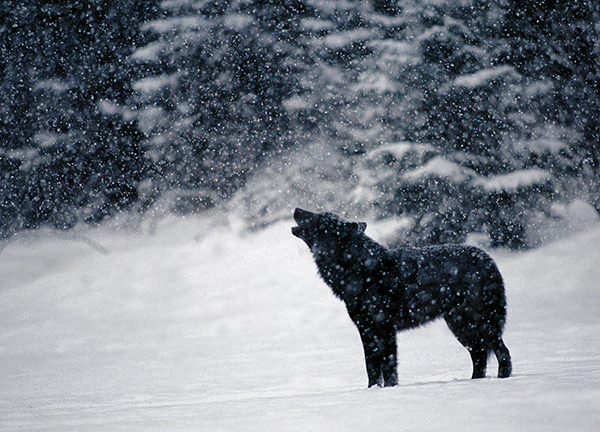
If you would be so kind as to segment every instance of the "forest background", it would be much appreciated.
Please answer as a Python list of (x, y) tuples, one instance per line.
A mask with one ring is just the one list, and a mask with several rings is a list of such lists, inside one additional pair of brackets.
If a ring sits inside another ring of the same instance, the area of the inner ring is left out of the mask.
[(536, 245), (535, 227), (562, 216), (567, 202), (584, 200), (600, 212), (600, 6), (592, 0), (404, 0), (336, 1), (314, 0), (106, 0), (69, 2), (8, 0), (0, 3), (0, 238), (45, 225), (67, 230), (79, 223), (97, 223), (114, 215), (189, 214), (217, 208), (236, 213), (251, 228), (260, 228), (288, 216), (295, 205), (338, 211), (353, 217), (401, 220), (396, 238), (397, 243), (426, 244), (464, 241), (470, 233), (486, 233), (491, 246), (522, 248)]

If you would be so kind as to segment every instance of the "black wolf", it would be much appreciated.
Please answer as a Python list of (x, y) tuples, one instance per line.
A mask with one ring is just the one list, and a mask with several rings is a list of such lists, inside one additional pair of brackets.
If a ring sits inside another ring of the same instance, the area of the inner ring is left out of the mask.
[(350, 317), (358, 329), (363, 344), (369, 387), (376, 385), (393, 386), (397, 384), (397, 361), (396, 332), (416, 327), (441, 316), (462, 345), (469, 351), (473, 364), (472, 379), (485, 377), (488, 354), (493, 351), (498, 360), (498, 377), (509, 377), (512, 369), (510, 352), (501, 339), (506, 316), (506, 302), (502, 277), (492, 259), (483, 251), (475, 247), (455, 245), (389, 250), (365, 235), (366, 224), (346, 221), (331, 213), (314, 213), (297, 208), (293, 216), (298, 225), (292, 228), (292, 234), (303, 240), (311, 250), (322, 278), (345, 304)]

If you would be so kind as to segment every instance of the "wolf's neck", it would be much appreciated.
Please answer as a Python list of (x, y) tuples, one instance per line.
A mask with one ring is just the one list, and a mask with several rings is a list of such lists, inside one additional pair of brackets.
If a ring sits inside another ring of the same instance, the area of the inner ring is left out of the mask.
[(314, 253), (315, 259), (320, 275), (331, 288), (335, 295), (341, 298), (350, 290), (361, 290), (370, 282), (369, 280), (377, 270), (386, 252), (385, 248), (363, 234), (345, 247), (338, 250), (322, 250)]

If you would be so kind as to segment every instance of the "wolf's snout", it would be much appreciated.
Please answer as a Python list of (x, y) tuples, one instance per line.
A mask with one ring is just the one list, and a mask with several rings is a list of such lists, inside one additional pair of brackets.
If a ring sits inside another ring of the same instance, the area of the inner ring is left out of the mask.
[(300, 208), (296, 208), (294, 212), (294, 218), (296, 222), (298, 222), (303, 219), (303, 213), (305, 213), (305, 211)]
[(305, 211), (299, 208), (296, 208), (293, 215), (295, 222), (299, 225), (297, 226), (292, 227), (291, 231), (294, 236), (299, 237), (300, 237), (301, 229), (300, 225), (304, 219), (304, 215)]
[(291, 231), (294, 236), (301, 238), (303, 238), (303, 231), (310, 227), (314, 220), (317, 215), (309, 211), (300, 208), (296, 208), (294, 212), (294, 219), (298, 226), (293, 227)]
[(294, 219), (298, 225), (305, 225), (307, 224), (314, 218), (315, 214), (308, 211), (300, 208), (296, 208), (294, 212)]

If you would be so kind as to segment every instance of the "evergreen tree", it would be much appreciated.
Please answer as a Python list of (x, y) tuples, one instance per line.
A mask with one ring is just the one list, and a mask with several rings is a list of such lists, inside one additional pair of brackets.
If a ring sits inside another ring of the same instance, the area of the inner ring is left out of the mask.
[[(461, 242), (472, 231), (487, 231), (493, 245), (517, 248), (528, 245), (527, 229), (540, 214), (550, 214), (551, 205), (558, 199), (584, 195), (600, 209), (600, 90), (599, 5), (592, 1), (381, 0), (332, 2), (323, 0), (170, 0), (160, 3), (137, 0), (65, 2), (47, 0), (30, 3), (6, 0), (0, 6), (0, 235), (48, 223), (66, 228), (81, 220), (96, 221), (140, 202), (140, 190), (150, 190), (151, 199), (168, 190), (183, 198), (172, 208), (181, 212), (200, 210), (232, 196), (259, 167), (266, 167), (274, 193), (251, 187), (246, 195), (260, 214), (288, 212), (284, 195), (338, 207), (354, 204), (380, 218), (399, 214), (412, 220), (404, 241), (415, 243)], [(301, 161), (290, 160), (286, 151), (305, 148), (321, 152)], [(353, 187), (355, 193), (348, 199), (333, 196)], [(323, 183), (320, 197), (311, 183)]]
[(600, 47), (600, 3), (591, 0), (559, 1), (516, 1), (510, 0), (503, 27), (507, 42), (502, 60), (514, 66), (521, 74), (538, 83), (545, 91), (539, 92), (538, 103), (540, 114), (563, 129), (569, 130), (574, 138), (568, 143), (569, 151), (577, 155), (578, 164), (568, 174), (572, 177), (578, 177), (576, 193), (587, 195), (588, 200), (600, 211)]
[(3, 3), (0, 45), (3, 78), (2, 82), (3, 114), (0, 126), (2, 177), (0, 192), (1, 221), (0, 232), (4, 235), (21, 228), (32, 228), (48, 223), (65, 229), (81, 219), (95, 221), (131, 205), (137, 198), (137, 185), (144, 174), (144, 163), (139, 145), (141, 137), (131, 121), (124, 119), (112, 108), (125, 101), (130, 93), (129, 75), (132, 71), (122, 66), (137, 39), (136, 31), (140, 19), (151, 11), (152, 2), (132, 1), (96, 1), (67, 3), (48, 0), (30, 4), (10, 1)]
[(288, 129), (296, 144), (294, 152), (269, 161), (236, 203), (237, 208), (242, 202), (243, 214), (253, 226), (262, 226), (273, 221), (288, 217), (293, 206), (302, 205), (324, 209), (340, 209), (349, 207), (348, 195), (356, 181), (352, 166), (356, 155), (362, 154), (369, 145), (365, 140), (367, 136), (376, 137), (381, 130), (372, 113), (364, 110), (365, 98), (356, 84), (363, 70), (373, 59), (374, 52), (370, 41), (385, 37), (402, 20), (394, 16), (398, 8), (384, 2), (306, 0), (306, 12), (300, 16), (297, 44), (300, 62), (297, 71), (298, 84), (296, 93), (285, 101), (286, 112), (289, 117)]
[(386, 32), (391, 32), (397, 22), (392, 16), (395, 9), (385, 2), (348, 1), (337, 4), (325, 1), (314, 0), (310, 2), (313, 9), (313, 16), (303, 22), (308, 54), (313, 63), (313, 67), (305, 88), (307, 104), (312, 110), (309, 118), (313, 119), (322, 132), (320, 139), (330, 141), (332, 149), (338, 147), (350, 154), (362, 153), (366, 144), (365, 139), (376, 136), (382, 131), (375, 118), (380, 109), (375, 108), (371, 111), (363, 109), (368, 103), (356, 84), (360, 81), (360, 76), (373, 60), (374, 54), (372, 42), (386, 37)]
[(364, 100), (369, 101), (367, 112), (381, 113), (377, 121), (381, 130), (372, 141), (372, 150), (359, 170), (361, 181), (354, 197), (361, 203), (374, 206), (380, 216), (395, 214), (407, 215), (414, 220), (406, 241), (425, 244), (463, 241), (469, 232), (487, 230), (494, 246), (522, 247), (527, 245), (526, 227), (534, 214), (547, 211), (557, 185), (553, 171), (541, 159), (566, 158), (563, 132), (550, 126), (535, 105), (535, 84), (528, 81), (511, 65), (502, 62), (500, 54), (504, 45), (502, 26), (503, 11), (500, 4), (475, 0), (458, 2), (417, 1), (403, 2), (402, 21), (393, 37), (371, 42), (375, 52), (374, 60), (362, 75), (359, 84)]
[(145, 144), (146, 151), (157, 170), (156, 182), (161, 189), (183, 188), (200, 190), (208, 202), (228, 197), (245, 182), (247, 176), (261, 160), (293, 144), (288, 132), (289, 120), (285, 107), (288, 100), (298, 89), (296, 73), (302, 62), (297, 49), (298, 21), (305, 10), (301, 1), (198, 1), (176, 0), (162, 3), (163, 17), (145, 24), (145, 29), (155, 35), (156, 40), (138, 49), (131, 60), (147, 66), (148, 74), (135, 83), (140, 126), (149, 137)]

